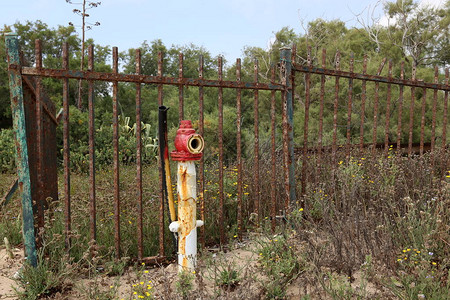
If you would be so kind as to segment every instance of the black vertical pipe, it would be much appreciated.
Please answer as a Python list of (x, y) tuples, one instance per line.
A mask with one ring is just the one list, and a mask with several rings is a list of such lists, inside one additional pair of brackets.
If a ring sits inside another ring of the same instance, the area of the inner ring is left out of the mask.
[[(168, 145), (167, 122), (167, 113), (169, 107), (163, 106), (159, 106), (158, 117), (158, 132), (159, 148), (160, 164), (162, 172), (161, 181), (162, 179), (162, 188), (163, 202), (167, 202), (167, 212), (169, 220), (169, 223), (173, 222), (170, 211), (170, 205), (168, 202), (168, 190), (172, 186), (167, 186), (166, 173), (165, 163), (168, 162)], [(174, 233), (173, 237), (174, 251), (177, 251), (177, 244), (176, 233)]]

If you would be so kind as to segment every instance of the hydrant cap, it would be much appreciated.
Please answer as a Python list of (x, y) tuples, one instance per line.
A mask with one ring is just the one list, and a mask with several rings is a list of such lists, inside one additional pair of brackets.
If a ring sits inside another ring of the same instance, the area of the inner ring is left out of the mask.
[(192, 129), (192, 124), (191, 120), (181, 120), (180, 125), (180, 129), (185, 128)]

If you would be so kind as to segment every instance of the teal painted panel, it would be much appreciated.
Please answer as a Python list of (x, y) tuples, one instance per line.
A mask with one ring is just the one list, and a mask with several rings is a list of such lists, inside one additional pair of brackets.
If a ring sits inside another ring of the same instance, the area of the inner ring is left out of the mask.
[(8, 63), (8, 70), (10, 93), (13, 122), (13, 126), (15, 133), (16, 155), (16, 161), (18, 177), (19, 192), (21, 193), (22, 201), (23, 231), (23, 235), (25, 248), (25, 252), (28, 262), (33, 266), (37, 266), (37, 261), (35, 235), (31, 188), (30, 171), (28, 157), (28, 153), (24, 102), (22, 81), (20, 61), (18, 41), (17, 35), (13, 33), (6, 33), (5, 40)]

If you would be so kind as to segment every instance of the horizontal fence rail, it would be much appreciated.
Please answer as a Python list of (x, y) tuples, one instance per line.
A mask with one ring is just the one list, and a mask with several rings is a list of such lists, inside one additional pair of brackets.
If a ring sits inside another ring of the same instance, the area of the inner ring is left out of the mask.
[[(266, 83), (216, 80), (197, 79), (197, 78), (164, 77), (144, 75), (94, 72), (90, 71), (64, 70), (52, 69), (38, 69), (30, 67), (22, 67), (22, 75), (76, 79), (101, 81), (118, 82), (126, 82), (146, 84), (158, 84), (182, 86), (190, 86), (203, 87), (252, 89), (257, 90), (278, 90), (280, 91), (286, 89), (283, 85), (274, 83), (264, 84)], [(13, 69), (18, 67), (11, 65)]]

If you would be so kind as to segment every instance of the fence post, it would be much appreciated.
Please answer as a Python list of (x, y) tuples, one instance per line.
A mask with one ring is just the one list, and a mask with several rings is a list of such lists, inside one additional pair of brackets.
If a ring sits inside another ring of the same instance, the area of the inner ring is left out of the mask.
[(285, 204), (285, 208), (292, 207), (296, 202), (295, 179), (294, 145), (293, 138), (293, 102), (292, 79), (291, 72), (292, 74), (291, 48), (280, 48), (280, 55), (281, 77), (281, 83), (285, 85), (285, 90), (283, 93), (283, 143), (285, 179), (285, 185), (287, 197), (287, 200)]
[(16, 160), (19, 188), (21, 194), (22, 200), (23, 234), (25, 249), (25, 253), (30, 264), (35, 267), (37, 262), (34, 223), (32, 203), (31, 184), (28, 156), (25, 113), (21, 69), (17, 34), (8, 32), (5, 36), (5, 43), (7, 54), (9, 83), (12, 114), (13, 120), (13, 126), (15, 133), (16, 155)]

